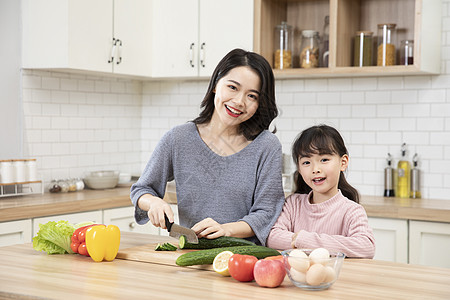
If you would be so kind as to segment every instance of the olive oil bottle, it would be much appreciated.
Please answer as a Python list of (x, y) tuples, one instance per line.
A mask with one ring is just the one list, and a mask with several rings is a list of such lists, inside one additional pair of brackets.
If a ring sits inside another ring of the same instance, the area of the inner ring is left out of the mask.
[(401, 149), (402, 156), (398, 163), (397, 168), (397, 189), (396, 196), (402, 198), (409, 198), (410, 196), (410, 177), (411, 165), (409, 161), (407, 160), (406, 155), (406, 143), (403, 143)]

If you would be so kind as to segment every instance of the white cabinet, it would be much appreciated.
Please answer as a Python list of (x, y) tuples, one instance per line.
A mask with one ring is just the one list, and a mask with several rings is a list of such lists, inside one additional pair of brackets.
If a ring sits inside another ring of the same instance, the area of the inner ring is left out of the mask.
[(8, 222), (4, 222), (0, 223), (0, 247), (5, 246), (17, 244), (28, 243), (32, 241), (32, 237), (31, 233), (32, 231), (32, 227), (31, 218), (26, 220), (12, 221)]
[(412, 264), (420, 264), (430, 266), (450, 268), (450, 223), (429, 222), (423, 221), (416, 221), (410, 220), (410, 229), (409, 262)]
[(102, 218), (102, 210), (93, 211), (77, 213), (60, 215), (49, 216), (45, 217), (37, 218), (33, 219), (33, 236), (35, 236), (39, 230), (39, 224), (44, 224), (50, 221), (57, 221), (64, 220), (70, 223), (75, 224), (83, 222), (90, 221), (95, 223), (102, 224), (103, 219)]
[(23, 0), (22, 8), (23, 32), (23, 68), (32, 68), (93, 71), (130, 75), (145, 76), (150, 75), (151, 69), (150, 63), (151, 43), (151, 20), (149, 16), (151, 12), (151, 1), (143, 0), (98, 0), (94, 1), (84, 0)]
[(253, 50), (254, 18), (253, 0), (153, 0), (153, 13), (152, 17), (153, 23), (152, 41), (153, 45), (152, 73), (153, 77), (181, 77), (210, 76), (217, 64), (224, 55), (234, 48), (242, 48), (246, 50)]
[(373, 231), (375, 239), (376, 249), (374, 259), (390, 261), (395, 262), (408, 263), (408, 220), (392, 219), (369, 217), (369, 224)]
[(154, 226), (149, 222), (144, 225), (139, 225), (135, 222), (134, 215), (134, 206), (124, 207), (112, 209), (107, 209), (103, 211), (103, 221), (105, 225), (110, 225), (110, 224), (118, 226), (121, 231), (130, 232), (134, 232), (152, 234), (159, 235), (160, 229)]

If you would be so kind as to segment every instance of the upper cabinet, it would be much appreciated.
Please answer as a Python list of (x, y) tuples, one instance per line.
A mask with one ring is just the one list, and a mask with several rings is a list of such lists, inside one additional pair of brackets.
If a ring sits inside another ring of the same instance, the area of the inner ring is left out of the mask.
[(209, 77), (222, 57), (234, 48), (242, 48), (246, 50), (253, 50), (254, 26), (254, 0), (153, 0), (152, 35), (153, 50), (152, 55), (152, 77)]
[[(284, 21), (294, 29), (293, 69), (274, 70), (276, 78), (303, 77), (371, 76), (400, 75), (435, 74), (440, 73), (440, 66), (442, 5), (440, 0), (255, 0), (255, 51), (262, 54), (274, 67), (274, 54), (277, 49), (274, 31), (276, 26)], [(299, 68), (301, 34), (301, 30), (314, 30), (323, 36), (325, 16), (329, 16), (329, 46), (328, 67), (308, 68)], [(376, 58), (377, 54), (378, 24), (396, 24), (395, 41), (397, 64), (392, 66), (377, 66)], [(372, 66), (359, 67), (354, 65), (355, 45), (355, 36), (358, 31), (368, 31), (373, 33), (372, 48)], [(400, 65), (400, 45), (402, 40), (414, 40), (414, 61), (412, 65)]]
[(34, 68), (107, 72), (124, 75), (150, 76), (151, 64), (149, 53), (151, 53), (151, 20), (149, 16), (151, 12), (151, 2), (146, 0), (98, 0), (94, 1), (84, 0), (23, 0), (22, 6), (23, 18), (23, 68)]

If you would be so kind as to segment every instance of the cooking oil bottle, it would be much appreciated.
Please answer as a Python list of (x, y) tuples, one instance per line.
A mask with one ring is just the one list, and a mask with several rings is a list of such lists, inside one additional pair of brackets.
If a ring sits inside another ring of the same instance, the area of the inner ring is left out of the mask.
[(420, 170), (418, 167), (418, 154), (416, 153), (413, 157), (412, 159), (413, 163), (413, 167), (411, 170), (411, 190), (410, 197), (413, 198), (421, 198), (420, 185)]
[(395, 196), (394, 185), (394, 168), (392, 168), (392, 157), (390, 153), (388, 153), (387, 161), (387, 165), (384, 170), (384, 197), (393, 197)]
[(401, 149), (402, 156), (398, 163), (397, 168), (397, 195), (395, 196), (402, 198), (409, 198), (410, 196), (410, 174), (411, 166), (409, 161), (407, 160), (406, 155), (407, 150), (406, 149), (406, 143), (403, 143)]

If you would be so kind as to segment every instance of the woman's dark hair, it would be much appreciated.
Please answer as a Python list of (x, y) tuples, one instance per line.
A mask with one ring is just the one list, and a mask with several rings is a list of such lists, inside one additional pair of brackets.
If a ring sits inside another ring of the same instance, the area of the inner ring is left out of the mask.
[(239, 129), (239, 133), (243, 134), (248, 140), (254, 140), (263, 130), (268, 129), (271, 123), (278, 115), (278, 109), (275, 100), (275, 88), (273, 72), (270, 65), (265, 58), (258, 54), (240, 49), (234, 49), (227, 54), (217, 65), (213, 73), (205, 96), (201, 104), (202, 111), (198, 117), (192, 121), (196, 124), (201, 124), (208, 123), (211, 119), (215, 108), (214, 101), (215, 94), (214, 92), (217, 82), (231, 70), (237, 67), (248, 66), (258, 74), (261, 83), (260, 94), (258, 98), (258, 108), (254, 115), (246, 121), (240, 124)]
[[(330, 126), (321, 124), (322, 125), (313, 126), (301, 132), (301, 133), (296, 139), (292, 147), (292, 153), (293, 159), (298, 169), (299, 158), (304, 157), (309, 157), (315, 154), (323, 155), (327, 154), (331, 155), (336, 154), (342, 157), (343, 155), (348, 154), (345, 144), (339, 132), (334, 128)], [(338, 187), (344, 196), (358, 203), (359, 203), (359, 192), (348, 183), (342, 171), (340, 173)], [(308, 194), (311, 189), (306, 183), (300, 174), (296, 174), (296, 193)]]

